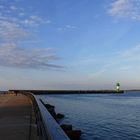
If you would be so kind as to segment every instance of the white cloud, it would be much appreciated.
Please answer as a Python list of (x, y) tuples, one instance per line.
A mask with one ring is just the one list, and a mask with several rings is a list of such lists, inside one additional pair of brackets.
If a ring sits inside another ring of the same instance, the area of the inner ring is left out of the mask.
[(69, 25), (65, 25), (64, 27), (58, 27), (57, 30), (60, 31), (64, 31), (69, 30), (70, 31), (78, 29), (78, 27), (71, 25), (67, 24)]
[(77, 29), (77, 27), (75, 26), (70, 25), (66, 25), (66, 28), (71, 29)]
[(24, 29), (19, 26), (18, 24), (3, 20), (0, 20), (0, 40), (3, 41), (16, 41), (18, 39), (23, 39), (28, 38), (29, 34), (29, 32), (28, 32)]
[(7, 5), (6, 7), (4, 4), (0, 3), (0, 7), (1, 11), (0, 16), (4, 18), (8, 21), (11, 22), (15, 22), (14, 18), (16, 17), (16, 23), (20, 24), (22, 26), (32, 26), (44, 24), (50, 24), (51, 22), (50, 20), (43, 17), (35, 14), (37, 12), (32, 9), (30, 9), (30, 7), (23, 8), (21, 7), (17, 7), (16, 5), (12, 4), (12, 6), (9, 2), (9, 6)]
[(140, 20), (140, 0), (114, 0), (113, 4), (112, 2), (108, 11), (108, 12), (110, 15), (118, 18), (127, 18), (133, 20)]
[(8, 43), (6, 44), (1, 44), (0, 47), (0, 65), (3, 66), (13, 67), (24, 68), (57, 68), (62, 68), (61, 66), (55, 65), (54, 65), (48, 62), (55, 60), (58, 58), (52, 53), (51, 53), (49, 48), (24, 48), (20, 47), (13, 43)]
[[(1, 11), (0, 16), (0, 66), (14, 67), (19, 68), (62, 68), (61, 66), (55, 65), (51, 63), (52, 61), (57, 60), (57, 59), (56, 55), (49, 51), (51, 49), (47, 48), (41, 48), (40, 46), (35, 48), (31, 48), (30, 46), (34, 39), (32, 37), (32, 30), (34, 29), (38, 29), (36, 28), (37, 24), (38, 26), (42, 24), (47, 24), (51, 23), (51, 21), (47, 19), (47, 20), (42, 17), (37, 15), (32, 11), (31, 13), (27, 13), (25, 12), (26, 10), (21, 7), (17, 7), (14, 5), (10, 5), (10, 3), (9, 2), (6, 8), (3, 4), (0, 7)], [(23, 42), (26, 42), (26, 48), (24, 47), (25, 45)], [(34, 44), (35, 46), (35, 42), (34, 40)]]
[(18, 8), (15, 6), (13, 5), (9, 7), (11, 8), (9, 9), (13, 10), (17, 10)]
[(49, 24), (52, 22), (49, 20), (43, 19), (43, 18), (38, 16), (32, 15), (22, 21), (21, 22), (23, 25), (28, 26), (37, 26), (41, 24)]

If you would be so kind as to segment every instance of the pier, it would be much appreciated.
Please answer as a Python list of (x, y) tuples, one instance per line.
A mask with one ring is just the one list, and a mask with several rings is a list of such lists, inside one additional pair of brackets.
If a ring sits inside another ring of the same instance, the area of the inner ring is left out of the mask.
[(0, 97), (0, 139), (3, 140), (59, 140), (57, 139), (64, 140), (69, 140), (68, 136), (65, 133), (60, 126), (47, 110), (45, 107), (37, 97), (33, 94), (29, 92), (16, 92), (10, 91), (12, 92), (8, 92), (8, 94), (1, 94)]
[(8, 94), (1, 94), (0, 97), (0, 138), (3, 140), (52, 140), (56, 140), (60, 139), (63, 140), (69, 140), (68, 136), (65, 133), (57, 122), (46, 108), (41, 101), (36, 95), (37, 94), (118, 94), (122, 93), (125, 91), (120, 91), (118, 92), (114, 90), (9, 90)]
[(34, 121), (33, 120), (34, 118), (32, 104), (31, 100), (26, 96), (22, 94), (18, 94), (17, 96), (14, 94), (4, 94), (0, 95), (0, 139), (3, 140), (38, 140), (37, 134), (36, 131), (36, 126)]

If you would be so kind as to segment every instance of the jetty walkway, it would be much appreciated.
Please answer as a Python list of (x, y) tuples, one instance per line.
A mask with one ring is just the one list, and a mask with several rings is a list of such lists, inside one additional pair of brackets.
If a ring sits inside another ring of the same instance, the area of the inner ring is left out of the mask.
[(20, 94), (4, 94), (0, 95), (0, 139), (3, 140), (38, 140), (34, 116), (33, 108), (31, 100), (27, 96)]

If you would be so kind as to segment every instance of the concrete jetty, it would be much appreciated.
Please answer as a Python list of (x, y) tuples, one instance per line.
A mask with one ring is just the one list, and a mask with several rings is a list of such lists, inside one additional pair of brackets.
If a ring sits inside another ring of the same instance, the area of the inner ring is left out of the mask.
[(34, 119), (34, 114), (31, 100), (27, 96), (20, 94), (1, 94), (0, 97), (0, 139), (3, 140), (38, 140), (37, 134), (36, 127)]

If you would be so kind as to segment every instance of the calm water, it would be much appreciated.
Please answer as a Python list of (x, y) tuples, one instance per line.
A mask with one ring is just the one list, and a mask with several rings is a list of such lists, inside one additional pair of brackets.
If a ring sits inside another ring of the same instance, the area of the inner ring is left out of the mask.
[(40, 97), (45, 101), (56, 106), (56, 112), (59, 112), (65, 114), (65, 119), (64, 119), (59, 123), (66, 123), (71, 124), (77, 129), (81, 129), (82, 133), (81, 140), (140, 140), (140, 93), (130, 92), (132, 93), (126, 93), (122, 95), (99, 95), (95, 94), (91, 95), (41, 95)]

